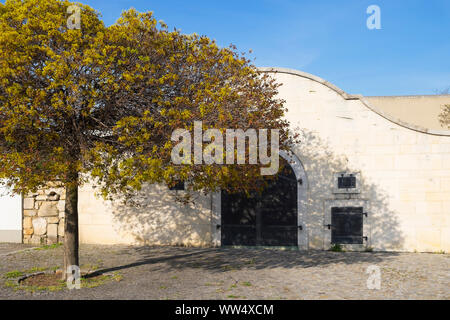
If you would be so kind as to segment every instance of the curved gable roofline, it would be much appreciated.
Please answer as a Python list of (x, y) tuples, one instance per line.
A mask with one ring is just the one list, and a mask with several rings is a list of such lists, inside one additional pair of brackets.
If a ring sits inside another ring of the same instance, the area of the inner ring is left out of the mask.
[(329, 88), (339, 94), (343, 99), (348, 100), (359, 100), (366, 107), (377, 114), (386, 119), (396, 124), (405, 128), (426, 134), (442, 136), (450, 136), (450, 130), (436, 130), (422, 127), (405, 122), (400, 119), (388, 114), (369, 103), (362, 95), (352, 95), (348, 94), (344, 91), (333, 84), (317, 76), (308, 73), (293, 69), (286, 68), (270, 67), (261, 67), (257, 69), (264, 73), (280, 73), (289, 74), (297, 76), (311, 80), (319, 83)]

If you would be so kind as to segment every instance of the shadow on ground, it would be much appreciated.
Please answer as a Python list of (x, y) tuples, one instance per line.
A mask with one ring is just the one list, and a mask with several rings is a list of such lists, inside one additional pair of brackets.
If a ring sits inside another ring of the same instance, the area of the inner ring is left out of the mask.
[(398, 253), (388, 252), (343, 252), (313, 251), (280, 250), (244, 248), (239, 249), (233, 248), (206, 248), (202, 249), (196, 248), (158, 247), (134, 247), (127, 249), (122, 253), (131, 253), (130, 251), (142, 257), (135, 262), (103, 269), (97, 271), (96, 274), (116, 271), (143, 266), (151, 266), (153, 271), (176, 270), (181, 271), (185, 269), (194, 268), (216, 272), (223, 272), (247, 268), (256, 270), (260, 269), (281, 268), (306, 268), (336, 264), (343, 264), (366, 263), (374, 264), (398, 255)]

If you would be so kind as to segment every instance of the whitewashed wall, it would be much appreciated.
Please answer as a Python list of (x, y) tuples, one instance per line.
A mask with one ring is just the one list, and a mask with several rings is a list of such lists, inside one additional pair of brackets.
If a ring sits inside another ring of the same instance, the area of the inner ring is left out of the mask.
[[(360, 172), (362, 179), (362, 193), (357, 198), (367, 201), (368, 217), (368, 224), (364, 231), (370, 240), (368, 244), (376, 250), (437, 251), (450, 251), (450, 136), (431, 134), (417, 131), (395, 123), (371, 110), (372, 106), (368, 105), (358, 97), (350, 96), (321, 79), (293, 70), (278, 69), (276, 73), (270, 73), (283, 85), (279, 92), (280, 96), (287, 101), (288, 112), (287, 117), (293, 128), (301, 128), (302, 140), (295, 152), (304, 165), (310, 187), (308, 193), (307, 223), (309, 230), (309, 248), (326, 248), (330, 245), (328, 229), (324, 227), (328, 213), (328, 204), (331, 200), (343, 205), (354, 200), (333, 195), (333, 174), (342, 171)], [(450, 134), (443, 131), (436, 134)]]
[(20, 196), (12, 196), (7, 195), (7, 191), (4, 187), (0, 187), (0, 242), (15, 242), (19, 243), (22, 242), (22, 201)]
[(118, 200), (113, 202), (104, 200), (94, 195), (96, 190), (92, 186), (86, 185), (79, 192), (79, 208), (80, 241), (84, 243), (115, 244), (179, 245), (186, 246), (208, 246), (213, 242), (211, 230), (211, 197), (200, 194), (195, 197), (194, 202), (186, 205), (176, 200), (177, 194), (184, 191), (172, 191), (163, 185), (154, 185), (143, 188), (138, 194), (135, 205), (124, 205)]
[[(272, 69), (271, 74), (283, 85), (280, 89), (280, 97), (286, 100), (288, 109), (287, 118), (302, 134), (301, 143), (293, 150), (304, 167), (308, 188), (302, 200), (301, 224), (306, 226), (307, 240), (305, 247), (312, 249), (327, 249), (330, 245), (330, 232), (324, 225), (328, 223), (330, 207), (338, 205), (363, 205), (368, 216), (364, 221), (364, 234), (369, 239), (365, 245), (378, 250), (413, 251), (450, 251), (450, 137), (447, 132), (432, 132), (403, 124), (400, 120), (378, 113), (360, 97), (351, 96), (319, 78), (293, 70)], [(184, 245), (220, 245), (220, 231), (215, 227), (220, 221), (220, 195), (208, 196), (199, 196), (195, 203), (185, 206), (174, 201), (176, 191), (170, 191), (164, 186), (150, 186), (139, 194), (140, 204), (138, 208), (129, 207), (95, 198), (94, 191), (89, 185), (80, 191), (79, 204), (81, 241), (87, 243), (134, 243)], [(334, 174), (343, 171), (359, 172), (361, 176), (361, 194), (354, 196), (333, 194)]]

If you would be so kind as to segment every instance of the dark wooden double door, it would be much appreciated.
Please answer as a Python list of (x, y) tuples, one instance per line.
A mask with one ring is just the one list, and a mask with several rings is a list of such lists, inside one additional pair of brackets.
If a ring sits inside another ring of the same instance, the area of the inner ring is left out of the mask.
[(222, 245), (227, 246), (231, 245), (254, 246), (297, 246), (298, 242), (297, 185), (297, 181), (294, 173), (290, 165), (286, 164), (280, 170), (280, 171), (274, 179), (267, 180), (268, 184), (266, 188), (261, 193), (255, 192), (248, 196), (244, 194), (236, 193), (232, 194), (222, 191), (221, 212), (221, 235)]

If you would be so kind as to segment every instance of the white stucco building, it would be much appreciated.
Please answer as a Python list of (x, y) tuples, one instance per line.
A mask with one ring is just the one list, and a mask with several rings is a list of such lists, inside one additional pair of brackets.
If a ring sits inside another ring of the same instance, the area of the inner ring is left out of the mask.
[[(302, 142), (290, 153), (280, 155), (290, 163), (290, 172), (285, 173), (257, 204), (248, 203), (241, 198), (219, 193), (198, 197), (193, 204), (184, 205), (174, 200), (177, 192), (164, 186), (150, 186), (138, 196), (139, 207), (126, 207), (96, 198), (94, 186), (85, 186), (80, 190), (79, 203), (80, 242), (111, 244), (116, 243), (207, 246), (235, 245), (292, 246), (302, 249), (327, 249), (336, 242), (355, 250), (431, 251), (450, 251), (450, 132), (440, 127), (438, 115), (442, 106), (450, 103), (450, 95), (394, 97), (366, 97), (348, 94), (321, 78), (295, 70), (275, 68), (261, 68), (265, 72), (269, 72), (282, 85), (279, 90), (280, 97), (286, 100), (287, 117), (293, 129), (300, 129)], [(58, 241), (62, 236), (64, 194), (63, 190), (51, 190), (23, 198), (23, 211), (17, 198), (11, 208), (2, 204), (0, 210), (9, 212), (0, 214), (0, 241), (6, 241), (7, 235), (3, 230), (21, 230), (23, 242), (33, 243)]]

